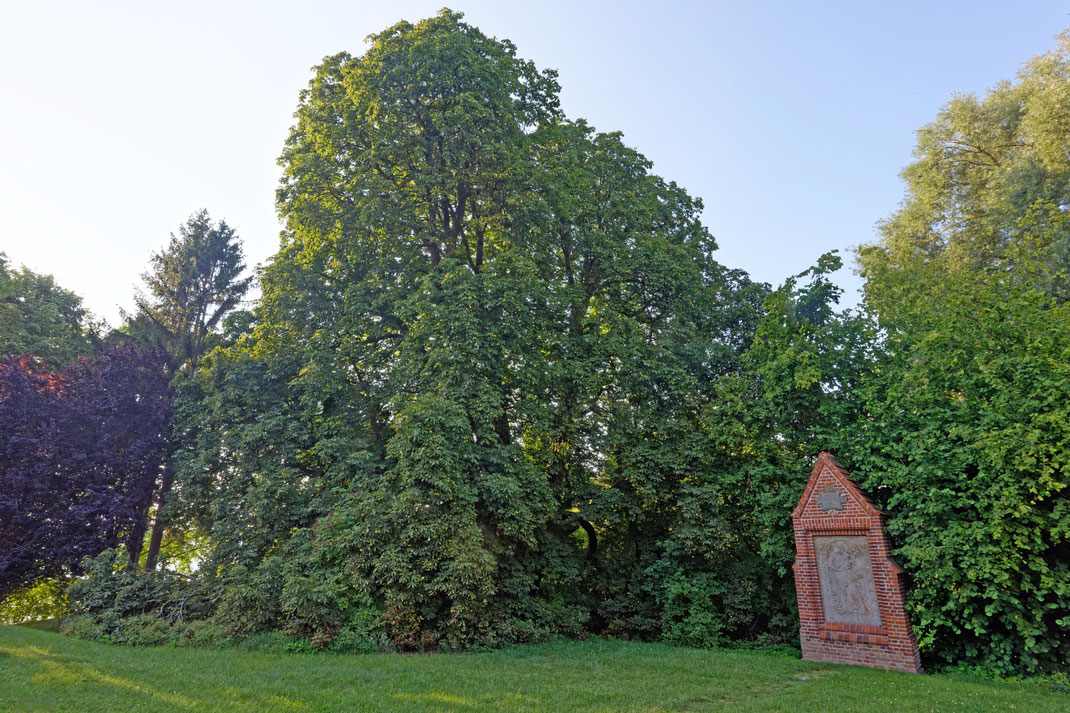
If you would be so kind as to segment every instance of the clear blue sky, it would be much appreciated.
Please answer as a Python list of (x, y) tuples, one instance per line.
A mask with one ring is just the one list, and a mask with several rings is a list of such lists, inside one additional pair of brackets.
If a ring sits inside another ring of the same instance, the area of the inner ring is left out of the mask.
[[(720, 243), (719, 260), (774, 284), (810, 265), (821, 253), (873, 240), (875, 223), (895, 209), (903, 193), (897, 174), (910, 159), (915, 130), (932, 119), (953, 93), (982, 92), (1001, 79), (1013, 77), (1023, 61), (1052, 47), (1054, 35), (1070, 25), (1069, 7), (1059, 2), (631, 2), (456, 0), (450, 6), (490, 35), (513, 40), (522, 56), (560, 72), (563, 108), (571, 118), (585, 118), (600, 130), (622, 130), (626, 141), (653, 160), (656, 171), (705, 201), (705, 221)], [(362, 54), (365, 37), (401, 19), (416, 20), (436, 13), (444, 0), (380, 2), (189, 2), (176, 3), (116, 2), (10, 2), (4, 6), (0, 50), (0, 251), (82, 295), (89, 309), (117, 324), (118, 306), (127, 306), (148, 258), (191, 213), (203, 206), (238, 229), (251, 265), (275, 252), (279, 230), (272, 203), (279, 170), (275, 163), (312, 65), (340, 50)], [(846, 268), (836, 278), (852, 292), (860, 283)]]

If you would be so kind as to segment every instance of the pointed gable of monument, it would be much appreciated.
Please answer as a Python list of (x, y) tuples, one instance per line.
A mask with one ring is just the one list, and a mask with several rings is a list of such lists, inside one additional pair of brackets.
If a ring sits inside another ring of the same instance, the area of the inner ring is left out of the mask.
[(861, 518), (866, 517), (879, 517), (883, 514), (850, 478), (846, 470), (828, 453), (821, 451), (812, 470), (808, 483), (798, 504), (792, 514), (792, 518), (816, 518), (833, 516)]

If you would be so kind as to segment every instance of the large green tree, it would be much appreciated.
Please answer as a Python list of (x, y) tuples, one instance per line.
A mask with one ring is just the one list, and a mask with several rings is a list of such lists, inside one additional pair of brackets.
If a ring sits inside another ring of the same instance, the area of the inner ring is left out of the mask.
[(1048, 267), (1019, 262), (1014, 269), (960, 274), (951, 279), (935, 265), (911, 270), (893, 293), (881, 292), (878, 310), (895, 314), (879, 359), (858, 394), (866, 403), (866, 416), (853, 425), (844, 460), (867, 476), (866, 484), (892, 514), (889, 530), (899, 545), (898, 558), (913, 578), (907, 601), (926, 656), (941, 662), (978, 664), (1008, 673), (1062, 669), (1070, 656), (1070, 448), (1070, 313), (1065, 302), (1052, 301)]
[(362, 611), (381, 611), (398, 646), (451, 645), (577, 631), (581, 625), (643, 635), (658, 634), (657, 596), (641, 582), (672, 528), (681, 484), (714, 467), (699, 414), (718, 377), (736, 369), (759, 309), (762, 289), (711, 259), (716, 243), (699, 221), (700, 202), (650, 172), (650, 163), (614, 134), (602, 134), (560, 115), (556, 76), (518, 58), (510, 42), (489, 38), (451, 11), (416, 24), (400, 23), (375, 36), (365, 56), (327, 57), (299, 103), (296, 124), (280, 160), (285, 172), (277, 203), (286, 225), (282, 247), (262, 274), (263, 297), (251, 332), (215, 355), (186, 395), (194, 442), (180, 454), (187, 516), (208, 525), (217, 543), (211, 566), (224, 583), (221, 616), (240, 627), (284, 626), (295, 633), (330, 638)]

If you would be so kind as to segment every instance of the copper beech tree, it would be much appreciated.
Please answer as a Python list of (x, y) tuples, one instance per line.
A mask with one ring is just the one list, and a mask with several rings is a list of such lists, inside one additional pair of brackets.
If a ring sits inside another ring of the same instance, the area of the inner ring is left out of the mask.
[(0, 365), (0, 598), (45, 579), (67, 577), (78, 572), (81, 560), (125, 543), (135, 564), (144, 538), (146, 512), (170, 448), (171, 395), (165, 361), (161, 353), (141, 353), (129, 345), (110, 348), (94, 359), (83, 358), (57, 372), (33, 357), (8, 357)]

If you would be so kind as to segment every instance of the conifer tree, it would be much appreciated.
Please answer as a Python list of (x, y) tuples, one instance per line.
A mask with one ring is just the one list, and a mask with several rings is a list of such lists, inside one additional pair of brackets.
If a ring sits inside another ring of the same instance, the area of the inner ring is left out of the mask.
[[(196, 369), (200, 360), (216, 343), (223, 318), (238, 306), (252, 283), (252, 276), (241, 276), (245, 270), (241, 245), (236, 233), (223, 220), (214, 225), (206, 209), (193, 214), (176, 235), (172, 233), (168, 246), (151, 257), (151, 269), (142, 276), (148, 291), (136, 294), (137, 313), (128, 320), (128, 330), (135, 338), (158, 347), (168, 356), (171, 374), (182, 372), (189, 377)], [(155, 569), (162, 540), (165, 517), (163, 509), (173, 484), (173, 472), (169, 465), (163, 472), (155, 497), (156, 515), (146, 557), (146, 569)]]

